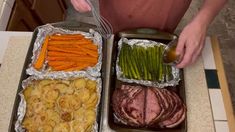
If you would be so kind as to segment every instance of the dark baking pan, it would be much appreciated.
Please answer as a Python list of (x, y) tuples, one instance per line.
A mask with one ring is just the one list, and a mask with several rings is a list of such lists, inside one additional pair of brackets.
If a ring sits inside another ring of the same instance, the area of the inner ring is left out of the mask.
[[(26, 74), (26, 70), (28, 66), (31, 62), (31, 58), (33, 54), (33, 46), (37, 36), (39, 27), (37, 27), (34, 31), (31, 40), (30, 45), (28, 49), (27, 56), (26, 55), (24, 66), (22, 70), (21, 76), (18, 87), (17, 92), (15, 97), (15, 101), (13, 106), (11, 118), (8, 131), (10, 132), (14, 132), (15, 130), (15, 124), (17, 120), (17, 114), (18, 108), (20, 101), (20, 96), (18, 95), (21, 90), (22, 92), (22, 87), (21, 85), (22, 81), (28, 78), (30, 76)], [(88, 24), (75, 21), (70, 21), (68, 22), (64, 22), (54, 23), (50, 24), (56, 27), (57, 27), (74, 31), (78, 31), (76, 30), (88, 32), (90, 28), (96, 29), (95, 28), (95, 26), (93, 25)], [(99, 125), (100, 124), (101, 108), (101, 103), (100, 103), (98, 107), (97, 121)], [(104, 80), (104, 72), (105, 68), (103, 67), (106, 62), (105, 63), (105, 59), (101, 59), (103, 60), (102, 64), (101, 75), (102, 80)], [(104, 40), (103, 46), (102, 51), (103, 49), (103, 57), (106, 56), (106, 41)], [(97, 126), (100, 127), (100, 125)], [(103, 82), (102, 84), (104, 84)], [(99, 101), (101, 102), (103, 101)]]
[[(118, 49), (117, 41), (122, 37), (131, 38), (136, 38), (149, 39), (157, 41), (166, 44), (177, 37), (176, 35), (162, 32), (153, 29), (149, 29), (143, 28), (145, 29), (135, 29), (127, 31), (120, 32), (118, 37), (112, 39), (114, 39), (114, 43), (112, 44), (107, 45), (107, 52), (108, 56), (105, 58), (107, 59), (106, 68), (105, 83), (103, 95), (103, 101), (104, 101), (102, 106), (103, 110), (102, 117), (102, 126), (100, 131), (104, 132), (105, 131), (109, 132), (113, 131), (122, 132), (150, 132), (154, 131), (165, 132), (186, 132), (187, 130), (187, 119), (186, 119), (178, 126), (174, 128), (163, 129), (137, 128), (130, 127), (116, 123), (114, 120), (112, 105), (112, 101), (111, 100), (113, 92), (115, 88), (119, 88), (122, 83), (123, 85), (123, 82), (118, 81), (116, 78), (116, 73), (115, 68)], [(180, 73), (181, 80), (179, 84), (175, 87), (170, 89), (177, 93), (186, 105), (186, 103), (185, 88), (183, 74), (183, 70), (181, 70)]]

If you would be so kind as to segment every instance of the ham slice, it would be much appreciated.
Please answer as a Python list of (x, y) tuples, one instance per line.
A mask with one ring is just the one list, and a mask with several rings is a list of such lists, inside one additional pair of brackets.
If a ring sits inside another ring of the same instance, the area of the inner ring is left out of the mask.
[(127, 85), (122, 85), (121, 88), (117, 88), (114, 92), (112, 98), (112, 104), (115, 116), (121, 123), (126, 125), (138, 127), (171, 128), (176, 127), (184, 121), (186, 114), (186, 107), (178, 95), (174, 92), (166, 89), (162, 89), (150, 87), (146, 87)]

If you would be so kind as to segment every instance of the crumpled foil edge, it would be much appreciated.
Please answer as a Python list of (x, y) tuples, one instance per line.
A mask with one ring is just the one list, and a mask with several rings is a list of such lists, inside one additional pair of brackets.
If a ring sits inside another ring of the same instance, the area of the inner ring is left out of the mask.
[(118, 42), (118, 53), (116, 63), (116, 69), (117, 79), (124, 82), (130, 83), (134, 83), (141, 84), (147, 86), (151, 86), (155, 87), (162, 88), (170, 86), (175, 86), (179, 84), (180, 78), (180, 70), (177, 68), (172, 66), (172, 74), (173, 78), (174, 79), (170, 80), (167, 78), (166, 77), (167, 81), (165, 82), (163, 81), (164, 79), (160, 82), (149, 81), (147, 80), (142, 80), (130, 79), (123, 77), (122, 76), (123, 73), (122, 73), (121, 69), (118, 64), (119, 62), (119, 56), (122, 46), (123, 43), (125, 43), (132, 46), (135, 45), (141, 46), (144, 47), (152, 47), (157, 45), (157, 46), (161, 45), (165, 46), (165, 44), (158, 42), (150, 40), (142, 39), (133, 39), (121, 38)]
[[(17, 120), (15, 124), (15, 131), (18, 132), (25, 132), (26, 130), (22, 127), (22, 123), (25, 115), (26, 113), (26, 101), (24, 97), (23, 92), (27, 86), (28, 86), (33, 83), (33, 81), (45, 79), (49, 79), (60, 80), (60, 79), (69, 80), (76, 78), (86, 78), (91, 80), (95, 80), (97, 83), (97, 92), (99, 97), (98, 101), (96, 105), (96, 116), (99, 116), (98, 113), (98, 109), (101, 109), (97, 106), (100, 104), (101, 98), (102, 82), (101, 78), (97, 78), (90, 75), (86, 73), (78, 73), (78, 74), (68, 77), (52, 78), (54, 77), (43, 77), (43, 78), (39, 76), (31, 76), (26, 79), (22, 81), (22, 89), (24, 89), (20, 91), (18, 95), (20, 96), (20, 101), (19, 106), (17, 112)], [(98, 132), (98, 125), (97, 120), (96, 121), (93, 125), (93, 129), (92, 132)], [(95, 118), (98, 119), (97, 117)]]
[[(82, 72), (86, 72), (91, 75), (95, 77), (97, 77), (101, 76), (101, 72), (100, 74), (102, 63), (102, 38), (100, 34), (94, 30), (92, 29), (91, 28), (88, 34), (88, 32), (78, 31), (72, 31), (61, 28), (55, 27), (49, 24), (47, 24), (38, 28), (38, 33), (36, 39), (34, 43), (33, 51), (33, 55), (31, 58), (31, 62), (26, 70), (26, 73), (30, 75), (41, 76), (52, 76), (56, 75), (63, 76), (69, 76), (72, 74), (76, 74)], [(50, 70), (46, 68), (47, 62), (44, 63), (42, 70), (39, 71), (33, 67), (33, 65), (36, 60), (37, 59), (41, 49), (41, 47), (45, 37), (48, 35), (55, 34), (55, 33), (70, 34), (81, 34), (85, 36), (86, 38), (91, 39), (93, 40), (94, 44), (96, 44), (98, 47), (98, 61), (96, 65), (92, 67), (88, 67), (87, 69), (79, 71), (63, 72), (65, 71), (48, 71)]]

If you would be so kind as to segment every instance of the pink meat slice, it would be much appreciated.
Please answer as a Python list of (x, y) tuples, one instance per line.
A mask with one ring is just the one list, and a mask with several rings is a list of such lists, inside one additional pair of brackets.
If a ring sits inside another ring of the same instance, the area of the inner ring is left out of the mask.
[(174, 101), (173, 97), (169, 95), (168, 90), (164, 89), (162, 89), (161, 92), (166, 99), (168, 103), (168, 106), (165, 111), (166, 111), (162, 116), (160, 121), (164, 120), (168, 118), (169, 118), (169, 117), (174, 110), (175, 106), (176, 106), (176, 102)]
[(166, 119), (172, 117), (181, 107), (182, 102), (181, 101), (177, 95), (176, 94), (172, 94), (174, 93), (169, 91), (170, 90), (165, 90), (166, 94), (166, 96), (170, 97), (171, 98), (173, 102), (172, 101), (173, 105), (173, 106), (169, 114), (167, 115), (166, 115), (165, 119), (164, 119), (162, 120), (166, 120)]
[(184, 119), (185, 111), (185, 107), (184, 109), (183, 104), (181, 108), (181, 109), (176, 112), (172, 117), (161, 122), (159, 122), (159, 125), (162, 127), (168, 127), (173, 125), (174, 124), (175, 124), (180, 121), (181, 122), (183, 116)]
[(149, 124), (154, 121), (158, 119), (163, 111), (162, 110), (162, 109), (159, 103), (160, 101), (159, 102), (159, 97), (157, 97), (157, 93), (156, 95), (152, 90), (148, 88), (146, 92), (146, 97), (145, 112), (145, 123), (148, 124)]
[(171, 128), (175, 127), (181, 123), (185, 120), (186, 112), (186, 107), (183, 102), (177, 94), (172, 91), (166, 89), (152, 88), (151, 87), (145, 88), (140, 86), (122, 85), (121, 88), (115, 89), (112, 99), (112, 103), (115, 116), (120, 121), (125, 124), (132, 126), (139, 127), (152, 127)]
[(144, 125), (144, 105), (145, 91), (144, 90), (140, 91), (137, 95), (136, 93), (135, 98), (128, 100), (127, 106), (126, 107), (126, 111), (128, 114), (130, 116), (136, 120), (137, 123), (138, 121), (138, 124), (143, 125)]
[(184, 105), (184, 110), (183, 114), (180, 119), (176, 122), (170, 125), (165, 126), (168, 128), (173, 128), (177, 126), (185, 120), (186, 114), (186, 107)]
[(116, 89), (113, 94), (112, 103), (114, 112), (117, 118), (123, 122), (127, 122), (129, 125), (134, 126), (139, 126), (143, 125), (144, 121), (143, 122), (144, 114), (144, 103), (145, 93), (142, 89), (129, 86), (125, 85), (121, 85), (123, 86), (119, 89)]

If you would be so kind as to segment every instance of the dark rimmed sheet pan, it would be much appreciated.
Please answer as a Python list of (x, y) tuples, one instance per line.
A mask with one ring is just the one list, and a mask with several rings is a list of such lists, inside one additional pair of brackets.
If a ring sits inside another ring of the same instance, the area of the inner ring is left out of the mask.
[[(102, 116), (101, 118), (102, 126), (100, 127), (100, 131), (105, 132), (110, 132), (114, 131), (121, 132), (151, 132), (155, 131), (162, 132), (186, 132), (187, 130), (187, 115), (185, 120), (178, 126), (174, 128), (162, 129), (137, 128), (129, 127), (115, 123), (114, 118), (111, 101), (112, 95), (115, 88), (119, 87), (123, 83), (116, 79), (116, 73), (115, 68), (118, 49), (117, 41), (122, 37), (133, 38), (149, 39), (164, 43), (165, 44), (174, 39), (178, 37), (177, 36), (173, 34), (166, 33), (151, 29), (141, 28), (143, 29), (137, 29), (120, 32), (119, 35), (114, 38), (114, 35), (110, 40), (106, 41), (108, 42), (107, 48), (106, 65), (105, 82), (103, 90)], [(177, 86), (171, 90), (175, 91), (183, 101), (186, 105), (185, 85), (184, 84), (183, 70), (180, 70), (180, 76), (181, 80)]]
[[(27, 79), (30, 76), (26, 74), (26, 70), (31, 61), (31, 58), (33, 54), (33, 46), (36, 39), (38, 33), (38, 29), (41, 27), (39, 25), (34, 31), (31, 40), (30, 45), (28, 49), (24, 64), (21, 75), (20, 80), (18, 86), (17, 92), (15, 98), (14, 104), (13, 107), (8, 131), (10, 132), (14, 132), (15, 130), (15, 124), (17, 120), (17, 111), (19, 106), (20, 100), (20, 96), (18, 95), (22, 88), (21, 84), (23, 80)], [(74, 31), (78, 31), (76, 30), (88, 32), (90, 28), (96, 29), (94, 28), (97, 28), (93, 25), (88, 24), (75, 21), (69, 21), (67, 22), (62, 22), (54, 23), (50, 24), (56, 27), (57, 27)], [(104, 64), (106, 63), (104, 58), (106, 55), (106, 40), (104, 40), (103, 43), (103, 49), (102, 47), (103, 53), (102, 65), (101, 74), (101, 79), (104, 80), (104, 76), (105, 70), (106, 69)], [(97, 115), (98, 131), (100, 128), (101, 108), (101, 106), (102, 100), (101, 100), (99, 105), (98, 106), (98, 113)], [(102, 97), (102, 90), (101, 92), (101, 99)], [(102, 85), (104, 85), (103, 81), (102, 80)]]

